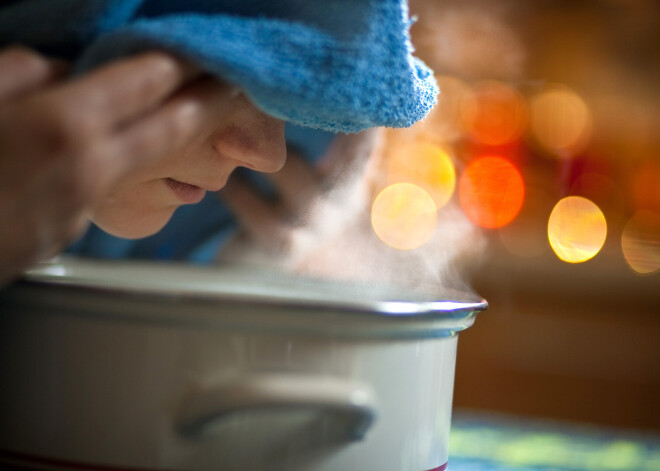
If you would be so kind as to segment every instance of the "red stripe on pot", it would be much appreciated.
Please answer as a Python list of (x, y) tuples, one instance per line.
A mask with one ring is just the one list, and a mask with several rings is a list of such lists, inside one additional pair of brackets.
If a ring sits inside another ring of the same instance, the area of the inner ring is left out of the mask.
[(0, 450), (0, 463), (23, 470), (46, 471), (51, 471), (58, 468), (63, 470), (74, 471), (164, 471), (163, 468), (140, 468), (109, 466), (73, 461), (62, 459), (39, 456), (23, 453), (4, 450)]
[[(161, 468), (135, 468), (108, 466), (77, 462), (68, 460), (39, 456), (28, 454), (3, 450), (0, 450), (0, 464), (4, 464), (21, 470), (42, 471), (51, 471), (57, 468), (71, 471), (75, 470), (82, 471), (165, 471)], [(438, 467), (427, 470), (425, 471), (443, 471), (447, 470), (448, 462)]]

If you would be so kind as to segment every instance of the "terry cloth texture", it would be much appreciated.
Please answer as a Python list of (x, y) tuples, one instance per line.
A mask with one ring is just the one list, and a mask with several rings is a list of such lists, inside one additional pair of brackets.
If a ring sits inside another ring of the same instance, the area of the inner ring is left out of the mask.
[(0, 46), (19, 42), (50, 54), (74, 60), (79, 71), (86, 70), (113, 59), (153, 48), (166, 49), (189, 59), (211, 74), (241, 88), (257, 106), (271, 115), (298, 125), (335, 132), (354, 132), (374, 126), (407, 127), (424, 117), (435, 103), (438, 90), (431, 70), (413, 56), (409, 36), (410, 21), (406, 0), (17, 0), (0, 9)]

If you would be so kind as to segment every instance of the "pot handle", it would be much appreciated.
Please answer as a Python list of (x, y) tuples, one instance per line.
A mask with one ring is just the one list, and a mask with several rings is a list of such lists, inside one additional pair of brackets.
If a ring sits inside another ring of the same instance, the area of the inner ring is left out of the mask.
[(211, 423), (224, 418), (233, 413), (264, 409), (319, 409), (344, 421), (347, 439), (353, 441), (362, 440), (376, 418), (375, 398), (372, 389), (365, 384), (352, 380), (327, 376), (307, 375), (284, 373), (263, 373), (255, 375), (240, 377), (194, 394), (187, 398), (180, 410), (176, 424), (178, 432), (186, 438), (199, 438)]

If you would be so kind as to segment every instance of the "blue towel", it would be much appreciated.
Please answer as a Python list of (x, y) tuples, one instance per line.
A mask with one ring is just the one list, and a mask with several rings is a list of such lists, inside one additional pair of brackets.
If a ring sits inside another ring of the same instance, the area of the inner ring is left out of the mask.
[(172, 51), (189, 59), (208, 72), (242, 88), (255, 104), (271, 115), (298, 125), (335, 132), (354, 132), (374, 126), (407, 127), (424, 117), (434, 105), (438, 89), (431, 70), (413, 56), (409, 36), (410, 23), (406, 0), (24, 0), (14, 1), (0, 10), (0, 45), (23, 43), (47, 53), (72, 59), (79, 70), (86, 70), (113, 59), (156, 47)]

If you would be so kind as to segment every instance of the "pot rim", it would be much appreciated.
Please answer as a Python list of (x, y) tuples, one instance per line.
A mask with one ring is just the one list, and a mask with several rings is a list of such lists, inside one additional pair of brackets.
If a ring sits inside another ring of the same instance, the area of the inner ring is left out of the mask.
[(31, 306), (33, 312), (52, 312), (119, 319), (139, 320), (179, 326), (190, 326), (244, 328), (275, 331), (330, 334), (335, 336), (440, 337), (451, 335), (472, 325), (477, 312), (488, 308), (487, 302), (475, 294), (448, 289), (431, 292), (375, 284), (347, 283), (299, 277), (245, 267), (198, 266), (175, 263), (95, 260), (72, 257), (60, 257), (50, 262), (43, 263), (26, 272), (23, 279), (5, 292), (5, 302)]

